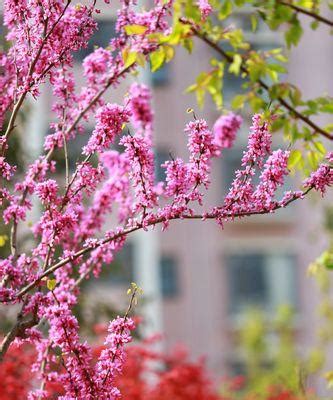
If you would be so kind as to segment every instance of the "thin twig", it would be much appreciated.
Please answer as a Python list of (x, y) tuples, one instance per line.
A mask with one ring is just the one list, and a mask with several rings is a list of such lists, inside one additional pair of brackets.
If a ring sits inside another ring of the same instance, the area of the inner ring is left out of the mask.
[(280, 4), (290, 8), (302, 14), (306, 15), (319, 21), (331, 27), (333, 27), (333, 21), (326, 18), (321, 15), (304, 8), (297, 6), (290, 2), (281, 0), (276, 0), (278, 4)]
[[(117, 72), (111, 76), (101, 90), (97, 93), (86, 107), (82, 110), (79, 113), (71, 125), (67, 129), (64, 134), (66, 138), (74, 129), (75, 129), (77, 125), (85, 115), (100, 99), (115, 81), (124, 75), (132, 69), (137, 64), (135, 63), (123, 69), (117, 74)], [(13, 226), (11, 230), (11, 248), (15, 259), (17, 256), (17, 222), (13, 221)], [(55, 147), (52, 147), (44, 157), (45, 160), (50, 160), (55, 150)], [(20, 201), (20, 205), (23, 205), (24, 201), (29, 193), (27, 188), (23, 193)], [(33, 180), (39, 175), (36, 173)]]
[[(124, 321), (122, 327), (120, 331), (120, 335), (121, 337), (124, 331), (125, 324), (128, 318), (130, 312), (133, 306), (134, 301), (135, 301), (138, 288), (136, 285), (132, 291), (130, 301), (128, 307), (124, 316)], [(120, 342), (118, 342), (116, 346), (116, 349), (113, 354), (111, 361), (112, 365), (114, 363), (117, 353), (117, 351), (120, 346)], [(103, 386), (107, 380), (108, 377), (111, 371), (111, 369), (109, 368), (103, 380), (102, 385)]]
[[(198, 29), (193, 22), (189, 20), (184, 18), (180, 18), (180, 22), (191, 26), (191, 29), (194, 35), (207, 44), (216, 51), (229, 63), (233, 63), (233, 57), (231, 56), (222, 48), (205, 34)], [(312, 128), (315, 132), (325, 137), (330, 140), (333, 140), (333, 135), (327, 132), (323, 129), (317, 125), (311, 120), (300, 112), (298, 111), (284, 99), (282, 97), (278, 97), (276, 100), (285, 108), (297, 119), (302, 120), (306, 124)], [(261, 87), (269, 93), (270, 87), (260, 79), (257, 82)], [(247, 75), (249, 75), (249, 72), (243, 62), (240, 67), (241, 71)]]

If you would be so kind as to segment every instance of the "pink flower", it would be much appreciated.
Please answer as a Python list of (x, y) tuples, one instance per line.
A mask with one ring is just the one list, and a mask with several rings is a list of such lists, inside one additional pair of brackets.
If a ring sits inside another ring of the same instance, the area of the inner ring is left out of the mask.
[(49, 179), (36, 185), (36, 187), (35, 192), (40, 199), (44, 204), (56, 203), (57, 197), (58, 185), (56, 181), (52, 179)]
[(232, 147), (234, 143), (236, 136), (237, 132), (242, 124), (242, 117), (233, 113), (226, 114), (228, 115), (223, 115), (217, 119), (213, 127), (213, 131), (214, 137), (213, 143), (217, 146), (217, 152), (223, 149)]
[(152, 129), (153, 115), (151, 108), (151, 94), (149, 89), (146, 85), (135, 83), (130, 86), (128, 98), (129, 100), (129, 108), (132, 115), (131, 119), (135, 129), (139, 129), (148, 130)]
[(277, 150), (272, 153), (267, 160), (264, 166), (263, 171), (260, 176), (260, 182), (257, 187), (253, 195), (255, 201), (258, 209), (272, 209), (275, 205), (274, 201), (274, 196), (278, 187), (283, 185), (285, 176), (288, 175), (288, 160), (290, 152), (288, 151)]
[(108, 103), (97, 111), (96, 118), (96, 126), (88, 143), (83, 149), (83, 153), (87, 155), (95, 152), (96, 151), (102, 151), (109, 148), (110, 145), (114, 140), (116, 136), (122, 132), (123, 124), (128, 122), (130, 114), (128, 110), (123, 107), (116, 104), (112, 104)]
[(188, 192), (191, 187), (192, 183), (190, 177), (189, 165), (184, 163), (182, 159), (178, 158), (175, 160), (166, 161), (162, 166), (166, 169), (166, 183), (165, 194), (170, 197), (174, 197), (179, 198), (179, 196), (184, 195)]
[(0, 157), (0, 174), (1, 176), (9, 181), (16, 168), (11, 166), (6, 162), (4, 157)]
[(111, 51), (103, 48), (97, 48), (94, 52), (90, 54), (84, 59), (83, 64), (84, 74), (87, 78), (89, 82), (94, 84), (98, 82), (106, 80), (106, 73), (111, 67), (113, 59), (112, 56)]
[(249, 163), (255, 165), (257, 165), (260, 169), (263, 165), (263, 161), (265, 157), (271, 152), (271, 135), (268, 129), (268, 124), (266, 121), (262, 121), (262, 116), (259, 114), (255, 114), (252, 119), (252, 125), (250, 129), (250, 134), (248, 139), (248, 143), (247, 150), (244, 154), (242, 161), (242, 167)]
[(148, 137), (143, 137), (139, 135), (134, 136), (126, 135), (121, 139), (120, 144), (125, 145), (125, 153), (130, 166), (129, 176), (132, 181), (136, 200), (133, 207), (133, 211), (142, 208), (144, 211), (148, 208), (153, 208), (156, 204), (157, 198), (154, 183), (154, 155), (151, 147), (151, 143)]
[(118, 390), (114, 385), (114, 378), (121, 373), (125, 357), (124, 346), (132, 340), (131, 336), (131, 332), (135, 327), (133, 320), (130, 318), (124, 318), (118, 317), (110, 323), (108, 330), (108, 335), (105, 341), (106, 349), (102, 350), (101, 354), (95, 368), (95, 382), (101, 394), (108, 393), (110, 397), (102, 397), (103, 399), (110, 398), (115, 399), (120, 398), (120, 394)]
[(210, 15), (212, 11), (212, 7), (209, 2), (208, 0), (198, 0), (198, 4), (201, 14), (202, 20), (206, 20), (209, 15)]
[(333, 152), (329, 152), (326, 157), (329, 163), (324, 163), (320, 164), (317, 170), (311, 173), (310, 177), (305, 180), (303, 184), (305, 188), (309, 188), (313, 187), (317, 191), (319, 191), (323, 196), (329, 186), (333, 185)]

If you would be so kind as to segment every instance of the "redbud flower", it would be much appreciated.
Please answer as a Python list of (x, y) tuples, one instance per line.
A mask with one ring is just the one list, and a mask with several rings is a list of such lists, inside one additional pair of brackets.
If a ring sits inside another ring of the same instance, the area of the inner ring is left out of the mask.
[(198, 0), (198, 4), (201, 14), (203, 20), (205, 20), (209, 15), (212, 11), (212, 7), (209, 2), (208, 0)]
[(108, 103), (97, 111), (96, 118), (96, 126), (88, 143), (83, 149), (83, 153), (87, 155), (92, 153), (96, 151), (102, 151), (109, 148), (110, 144), (114, 142), (115, 136), (121, 133), (124, 123), (128, 122), (130, 114), (128, 110), (123, 107), (116, 104), (112, 104)]
[(233, 113), (229, 113), (228, 115), (223, 115), (217, 119), (213, 127), (213, 131), (214, 137), (213, 143), (217, 146), (217, 150), (219, 150), (232, 147), (234, 143), (236, 136), (237, 132), (242, 124), (242, 117)]
[(303, 183), (304, 187), (307, 188), (313, 187), (317, 191), (319, 191), (323, 196), (329, 186), (333, 185), (333, 152), (330, 152), (326, 157), (329, 163), (324, 163), (320, 164), (317, 170), (311, 173), (310, 177), (306, 179)]

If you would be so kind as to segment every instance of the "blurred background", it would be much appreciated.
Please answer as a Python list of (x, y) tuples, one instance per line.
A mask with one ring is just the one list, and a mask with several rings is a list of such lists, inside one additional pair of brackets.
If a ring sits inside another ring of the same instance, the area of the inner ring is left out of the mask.
[[(85, 286), (77, 312), (87, 331), (95, 324), (105, 322), (126, 307), (126, 288), (133, 281), (143, 288), (144, 294), (137, 312), (142, 315), (141, 334), (145, 336), (160, 332), (164, 336), (159, 346), (167, 351), (177, 343), (184, 343), (193, 357), (206, 356), (208, 367), (217, 375), (232, 375), (244, 372), (244, 355), (237, 345), (239, 327), (244, 327), (245, 314), (259, 308), (265, 321), (273, 320), (280, 306), (287, 305), (293, 310), (292, 335), (299, 351), (304, 353), (316, 344), (320, 317), (318, 307), (322, 303), (317, 283), (307, 275), (308, 266), (327, 246), (330, 239), (327, 227), (329, 204), (332, 200), (329, 192), (325, 203), (313, 196), (273, 215), (256, 216), (226, 224), (223, 230), (213, 222), (173, 222), (165, 233), (158, 228), (131, 236), (123, 250), (112, 264), (105, 267), (100, 280), (93, 279)], [(219, 115), (209, 100), (203, 110), (199, 110), (193, 94), (185, 94), (186, 88), (195, 81), (196, 75), (207, 67), (212, 50), (197, 42), (191, 57), (182, 50), (178, 51), (174, 60), (153, 74), (147, 70), (140, 72), (139, 79), (151, 87), (155, 114), (156, 180), (165, 180), (164, 171), (159, 165), (172, 156), (187, 157), (186, 136), (182, 131), (191, 117), (186, 111), (189, 107), (194, 109), (197, 116), (206, 118), (211, 127)], [(319, 96), (324, 93), (332, 94), (333, 46), (326, 27), (304, 34), (300, 44), (290, 55), (289, 72), (285, 79), (301, 87), (305, 98)], [(25, 117), (26, 121), (12, 158), (27, 163), (42, 153), (43, 139), (50, 132), (52, 93), (46, 84), (38, 101), (30, 101)], [(226, 151), (220, 159), (214, 161), (212, 183), (207, 198), (207, 205), (219, 204), (229, 187), (246, 145), (251, 116), (245, 108), (242, 113), (244, 123), (234, 148)], [(101, 4), (102, 13), (98, 15), (98, 28), (88, 48), (76, 54), (74, 67), (78, 83), (81, 79), (80, 62), (97, 46), (107, 47), (115, 29), (115, 14), (108, 6)], [(283, 45), (278, 34), (261, 26), (255, 34), (251, 33), (250, 10), (245, 9), (227, 22), (243, 29), (250, 44), (257, 49), (270, 49)], [(242, 79), (227, 74), (224, 78), (224, 107), (228, 109), (233, 96), (241, 90)], [(87, 125), (85, 132), (69, 145), (70, 162), (73, 167), (94, 125)], [(108, 92), (107, 100), (113, 102), (121, 101), (130, 81), (121, 82), (119, 90)], [(275, 146), (287, 147), (281, 136), (275, 135)], [(289, 190), (297, 185), (297, 176), (285, 183)], [(36, 206), (27, 223), (36, 221), (39, 211)], [(268, 330), (268, 340), (274, 346), (276, 335)], [(11, 317), (3, 315), (2, 325)], [(111, 218), (106, 229), (113, 227)], [(0, 250), (6, 252), (5, 245)]]

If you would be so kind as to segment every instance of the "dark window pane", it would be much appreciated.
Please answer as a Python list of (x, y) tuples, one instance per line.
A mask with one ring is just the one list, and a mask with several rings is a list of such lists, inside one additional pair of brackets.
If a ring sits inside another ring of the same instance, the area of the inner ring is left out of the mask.
[(237, 255), (229, 256), (227, 260), (228, 271), (228, 279), (230, 294), (230, 311), (239, 311), (246, 306), (257, 305), (265, 305), (269, 299), (267, 277), (265, 271), (265, 260), (263, 255), (259, 254), (249, 254), (245, 255)]
[(155, 178), (156, 182), (164, 182), (166, 177), (165, 174), (165, 168), (161, 167), (161, 165), (165, 163), (168, 160), (170, 160), (170, 156), (168, 152), (163, 150), (157, 150), (155, 153)]
[(164, 64), (161, 68), (156, 71), (152, 73), (151, 78), (152, 83), (155, 87), (167, 85), (169, 83), (170, 79), (170, 65), (168, 64)]
[(177, 268), (178, 268), (176, 260), (174, 258), (167, 256), (162, 256), (160, 263), (160, 271), (161, 287), (162, 295), (165, 297), (173, 297), (177, 295), (179, 291), (178, 282), (178, 273)]

